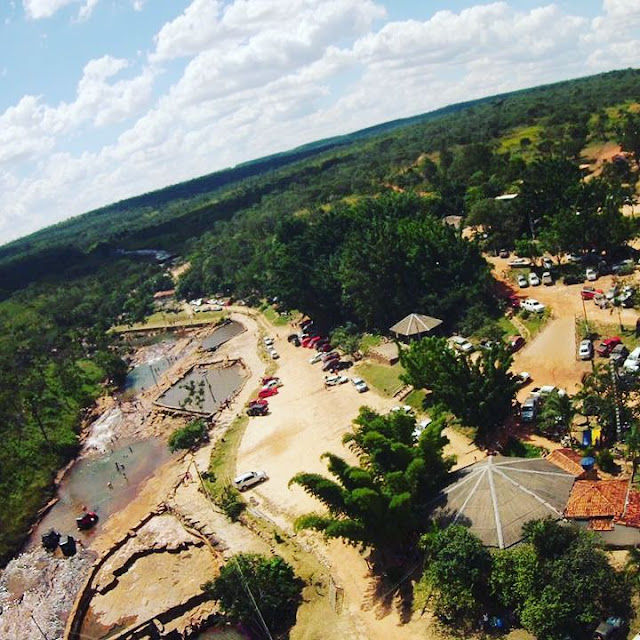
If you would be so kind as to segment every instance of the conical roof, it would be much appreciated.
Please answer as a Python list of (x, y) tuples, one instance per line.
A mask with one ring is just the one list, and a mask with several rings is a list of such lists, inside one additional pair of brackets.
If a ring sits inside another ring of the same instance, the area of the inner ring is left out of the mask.
[(441, 324), (442, 324), (442, 320), (424, 315), (412, 313), (407, 316), (402, 320), (391, 327), (390, 331), (398, 335), (409, 336), (416, 335), (429, 332)]
[(456, 472), (456, 479), (439, 496), (433, 518), (443, 525), (456, 524), (467, 526), (488, 546), (508, 548), (522, 539), (522, 526), (528, 521), (545, 517), (562, 518), (575, 477), (542, 458), (531, 459), (491, 456), (485, 460), (475, 463)]

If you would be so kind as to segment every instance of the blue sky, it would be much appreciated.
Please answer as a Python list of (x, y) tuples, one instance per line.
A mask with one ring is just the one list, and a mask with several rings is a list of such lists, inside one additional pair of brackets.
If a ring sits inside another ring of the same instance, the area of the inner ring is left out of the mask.
[(450, 103), (612, 69), (638, 66), (640, 55), (640, 4), (639, 0), (474, 1), (358, 0), (6, 0), (0, 4), (0, 243), (111, 202), (324, 137), (435, 109)]

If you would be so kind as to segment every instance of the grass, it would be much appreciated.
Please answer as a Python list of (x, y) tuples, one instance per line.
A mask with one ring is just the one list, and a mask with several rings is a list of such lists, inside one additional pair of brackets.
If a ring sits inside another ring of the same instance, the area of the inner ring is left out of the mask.
[[(529, 332), (531, 338), (535, 337), (545, 325), (549, 319), (549, 313), (547, 309), (543, 314), (537, 313), (530, 313), (527, 319), (523, 318), (519, 313), (518, 318), (527, 329)], [(518, 331), (514, 332), (518, 334)]]
[(286, 312), (282, 314), (270, 305), (261, 306), (261, 311), (266, 319), (274, 326), (278, 327), (287, 325), (291, 320), (299, 315), (299, 312), (295, 311)]
[(543, 127), (540, 125), (533, 125), (529, 126), (516, 128), (499, 139), (500, 145), (498, 152), (502, 153), (507, 152), (522, 152), (526, 155), (527, 149), (520, 146), (520, 142), (522, 138), (529, 138), (532, 144), (529, 146), (534, 147), (539, 140)]
[(415, 389), (405, 398), (404, 403), (410, 406), (419, 413), (424, 411), (423, 403), (426, 396), (426, 391), (422, 389)]
[(497, 322), (500, 328), (506, 336), (510, 336), (519, 334), (519, 331), (511, 321), (510, 319), (503, 315)]
[(362, 337), (360, 344), (360, 350), (365, 354), (371, 349), (380, 345), (382, 341), (382, 336), (373, 334), (366, 333)]
[[(626, 347), (631, 351), (640, 345), (640, 337), (635, 336), (635, 327), (629, 325), (623, 326), (622, 331), (618, 322), (614, 322), (608, 323), (589, 320), (588, 325), (589, 332), (597, 339), (615, 336), (619, 336), (623, 341)], [(584, 321), (581, 317), (576, 331), (582, 331), (584, 328)], [(614, 313), (612, 319), (616, 318), (616, 312), (614, 308)]]
[(214, 495), (230, 482), (231, 478), (235, 476), (235, 471), (238, 448), (247, 426), (249, 419), (247, 415), (239, 415), (231, 424), (225, 433), (224, 437), (218, 441), (213, 449), (210, 460), (208, 469), (211, 479), (207, 480), (206, 483)]
[(186, 326), (204, 323), (212, 323), (216, 322), (222, 318), (225, 312), (223, 311), (210, 311), (195, 313), (192, 316), (184, 311), (176, 313), (155, 312), (147, 317), (144, 322), (138, 323), (131, 326), (127, 325), (117, 325), (111, 329), (116, 332), (125, 332), (138, 329), (151, 329), (157, 327)]
[(368, 362), (359, 364), (356, 368), (357, 374), (365, 380), (369, 386), (377, 390), (384, 395), (391, 397), (403, 384), (399, 377), (404, 372), (404, 368), (398, 363), (392, 366)]

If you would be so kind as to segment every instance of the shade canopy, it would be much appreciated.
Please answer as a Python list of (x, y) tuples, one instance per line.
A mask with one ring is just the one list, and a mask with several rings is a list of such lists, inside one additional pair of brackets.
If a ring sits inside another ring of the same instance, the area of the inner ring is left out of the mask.
[(458, 524), (466, 526), (487, 546), (507, 548), (522, 540), (522, 526), (528, 521), (545, 517), (562, 518), (575, 477), (542, 458), (530, 459), (493, 456), (455, 472), (455, 479), (437, 498), (433, 516), (441, 525)]
[(391, 327), (389, 330), (397, 335), (406, 336), (408, 337), (430, 332), (435, 328), (442, 324), (442, 320), (424, 315), (412, 313)]

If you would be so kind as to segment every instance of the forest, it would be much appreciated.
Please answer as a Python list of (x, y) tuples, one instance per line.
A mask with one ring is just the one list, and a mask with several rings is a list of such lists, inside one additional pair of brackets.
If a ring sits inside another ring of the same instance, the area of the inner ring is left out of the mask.
[[(447, 327), (471, 332), (501, 311), (482, 251), (506, 247), (524, 252), (604, 251), (612, 255), (625, 250), (625, 241), (636, 235), (635, 222), (619, 215), (620, 204), (635, 199), (635, 167), (640, 151), (640, 70), (629, 69), (480, 100), (317, 143), (114, 204), (50, 227), (0, 248), (0, 394), (3, 413), (0, 485), (6, 498), (0, 502), (0, 559), (7, 559), (19, 546), (38, 509), (48, 501), (56, 472), (76, 454), (80, 422), (98, 395), (121, 384), (126, 369), (118, 343), (106, 330), (115, 323), (136, 322), (151, 311), (153, 293), (171, 284), (163, 265), (118, 250), (162, 249), (191, 265), (177, 285), (182, 296), (224, 293), (254, 303), (275, 298), (281, 307), (307, 312), (329, 328), (351, 322), (360, 330), (385, 330), (406, 313), (418, 310), (444, 319)], [(609, 141), (618, 142), (626, 153), (624, 162), (610, 164), (599, 178), (584, 182), (581, 168), (586, 148)], [(481, 224), (486, 231), (471, 242), (442, 220), (449, 215), (464, 216), (467, 223)], [(502, 193), (519, 193), (509, 204), (493, 199)]]

